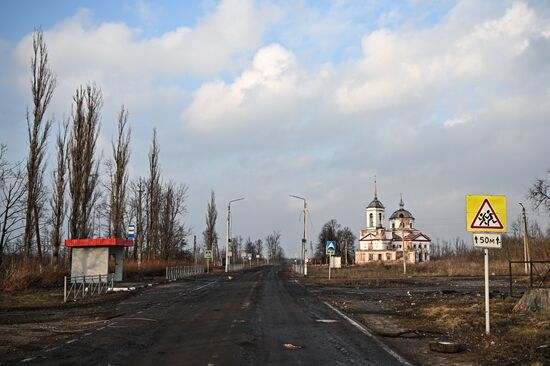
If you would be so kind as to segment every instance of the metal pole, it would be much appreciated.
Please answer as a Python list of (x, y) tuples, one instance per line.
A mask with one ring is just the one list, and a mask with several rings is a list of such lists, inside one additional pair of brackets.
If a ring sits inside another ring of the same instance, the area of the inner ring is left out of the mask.
[(293, 195), (288, 195), (291, 197), (302, 200), (304, 203), (303, 213), (304, 217), (304, 226), (302, 242), (301, 254), (302, 266), (302, 274), (303, 276), (307, 276), (307, 257), (306, 253), (307, 233), (307, 202), (305, 198)]
[(229, 243), (231, 240), (231, 203), (239, 201), (244, 200), (244, 198), (237, 198), (239, 199), (230, 200), (228, 204), (227, 224), (226, 237), (226, 256), (225, 267), (225, 271), (227, 274), (229, 267), (229, 256), (228, 252), (229, 248)]
[(227, 217), (226, 234), (225, 259), (225, 272), (227, 273), (229, 269), (229, 260), (228, 262), (229, 257), (228, 253), (229, 247), (230, 223), (230, 202), (228, 205)]
[(529, 253), (529, 248), (528, 250), (529, 245), (528, 240), (528, 233), (526, 217), (525, 208), (522, 203), (518, 203), (522, 208), (522, 214), (524, 233), (524, 259), (525, 263), (524, 266), (525, 270), (525, 274), (528, 274), (528, 262), (530, 258)]
[(329, 252), (329, 265), (328, 276), (328, 280), (332, 279), (331, 278), (331, 260), (332, 254), (333, 253)]
[(307, 239), (307, 202), (304, 198), (304, 234), (303, 243), (304, 263), (304, 276), (307, 276), (307, 251), (306, 247)]
[(64, 302), (67, 302), (67, 276), (64, 276)]
[(508, 275), (510, 278), (510, 297), (512, 297), (512, 261), (509, 260), (508, 263)]
[(484, 249), (485, 256), (484, 260), (485, 264), (485, 312), (486, 334), (489, 335), (490, 333), (490, 321), (489, 298), (489, 252), (487, 248)]

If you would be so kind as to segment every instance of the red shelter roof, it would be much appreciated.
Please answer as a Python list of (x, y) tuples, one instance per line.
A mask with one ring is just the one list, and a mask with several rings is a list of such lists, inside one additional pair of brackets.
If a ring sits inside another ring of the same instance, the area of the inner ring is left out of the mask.
[(130, 247), (134, 246), (134, 240), (128, 240), (113, 238), (98, 238), (94, 239), (77, 239), (65, 240), (65, 247), (96, 247), (113, 246), (117, 246)]

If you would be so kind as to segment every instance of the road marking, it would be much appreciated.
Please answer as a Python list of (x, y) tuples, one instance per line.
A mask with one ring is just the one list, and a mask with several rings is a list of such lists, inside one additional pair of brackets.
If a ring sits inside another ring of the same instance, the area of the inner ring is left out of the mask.
[[(138, 320), (147, 321), (158, 322), (158, 320), (156, 319), (147, 318), (133, 317), (126, 317), (122, 318), (119, 318), (119, 320)], [(115, 324), (117, 323), (113, 323), (113, 325)]]
[(205, 285), (199, 287), (192, 290), (190, 291), (196, 291), (211, 285), (219, 281), (219, 279), (215, 281), (213, 281)]
[(338, 320), (330, 319), (317, 319), (316, 322), (325, 323), (334, 323), (338, 322)]
[(369, 337), (379, 345), (383, 349), (392, 356), (399, 362), (403, 365), (408, 366), (413, 366), (408, 361), (398, 354), (385, 344), (378, 339), (368, 330), (362, 325), (356, 321), (349, 317), (339, 310), (333, 306), (326, 302), (323, 303), (326, 305), (355, 327), (364, 334)]

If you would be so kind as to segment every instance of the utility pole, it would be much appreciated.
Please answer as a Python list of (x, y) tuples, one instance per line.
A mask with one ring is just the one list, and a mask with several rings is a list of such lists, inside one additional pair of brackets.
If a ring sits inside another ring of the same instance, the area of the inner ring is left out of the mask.
[(230, 200), (228, 204), (227, 219), (226, 236), (225, 257), (225, 272), (227, 273), (229, 270), (229, 244), (231, 241), (231, 203), (238, 201), (244, 200), (244, 198), (240, 198), (238, 199)]
[(194, 263), (196, 266), (197, 262), (196, 247), (196, 235), (194, 235), (193, 248), (193, 253)]
[(302, 200), (304, 203), (303, 213), (304, 219), (304, 225), (302, 243), (302, 251), (301, 255), (302, 261), (302, 272), (303, 276), (307, 276), (307, 254), (306, 256), (307, 251), (306, 247), (307, 239), (307, 202), (305, 198), (293, 195), (289, 196), (295, 198)]
[(528, 236), (528, 232), (526, 215), (525, 208), (522, 203), (518, 203), (522, 208), (522, 214), (524, 233), (524, 246), (525, 274), (529, 273), (528, 267), (528, 263), (530, 260), (529, 241)]

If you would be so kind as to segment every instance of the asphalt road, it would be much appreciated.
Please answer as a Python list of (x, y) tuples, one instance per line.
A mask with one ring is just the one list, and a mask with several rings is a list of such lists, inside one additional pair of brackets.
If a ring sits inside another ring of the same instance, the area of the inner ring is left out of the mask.
[(208, 276), (193, 282), (176, 282), (148, 289), (119, 303), (108, 324), (56, 344), (28, 357), (24, 364), (57, 365), (205, 365), (400, 365), (407, 363), (389, 349), (344, 318), (297, 283), (283, 275), (280, 267), (262, 267), (236, 274), (230, 279), (226, 276)]

